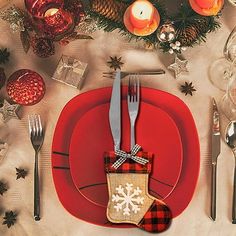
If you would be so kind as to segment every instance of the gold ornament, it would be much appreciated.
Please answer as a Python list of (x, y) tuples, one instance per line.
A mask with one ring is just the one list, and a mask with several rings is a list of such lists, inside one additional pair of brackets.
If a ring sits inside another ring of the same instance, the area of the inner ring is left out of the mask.
[(0, 18), (5, 21), (6, 21), (10, 24), (10, 28), (11, 28), (13, 32), (18, 32), (23, 31), (25, 30), (24, 23), (25, 15), (23, 11), (19, 8), (15, 6), (13, 6), (9, 8), (0, 12)]

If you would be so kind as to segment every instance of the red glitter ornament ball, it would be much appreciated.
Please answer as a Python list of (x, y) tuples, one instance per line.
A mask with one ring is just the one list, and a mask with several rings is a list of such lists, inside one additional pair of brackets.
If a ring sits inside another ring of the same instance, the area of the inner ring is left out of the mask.
[(43, 78), (37, 73), (33, 71), (26, 69), (22, 69), (13, 73), (8, 80), (7, 83), (6, 89), (9, 96), (15, 103), (22, 105), (33, 105), (39, 102), (43, 97), (45, 93), (46, 88), (45, 85)]

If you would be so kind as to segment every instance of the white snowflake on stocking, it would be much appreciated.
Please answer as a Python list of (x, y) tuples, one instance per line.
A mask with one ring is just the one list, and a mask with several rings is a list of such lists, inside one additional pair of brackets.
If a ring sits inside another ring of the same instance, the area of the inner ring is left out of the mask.
[(140, 195), (142, 192), (140, 188), (138, 187), (134, 188), (133, 185), (133, 184), (126, 183), (126, 185), (124, 186), (119, 185), (116, 189), (117, 194), (113, 194), (112, 197), (112, 202), (118, 203), (114, 206), (114, 207), (118, 213), (121, 210), (123, 210), (123, 215), (128, 215), (128, 217), (131, 213), (132, 212), (136, 214), (137, 214), (138, 211), (140, 211), (140, 205), (143, 205), (144, 203), (144, 197), (140, 197)]

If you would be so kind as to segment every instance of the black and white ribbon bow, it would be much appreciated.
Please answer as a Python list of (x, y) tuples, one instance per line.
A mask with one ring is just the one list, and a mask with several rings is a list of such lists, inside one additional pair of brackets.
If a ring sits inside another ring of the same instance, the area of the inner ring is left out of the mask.
[(140, 157), (136, 156), (136, 155), (139, 151), (141, 148), (141, 146), (137, 144), (132, 148), (132, 149), (130, 154), (125, 152), (126, 151), (121, 150), (117, 150), (116, 149), (115, 154), (120, 157), (112, 166), (112, 167), (116, 169), (120, 167), (128, 158), (130, 158), (136, 162), (143, 165), (147, 164), (149, 161), (147, 159)]

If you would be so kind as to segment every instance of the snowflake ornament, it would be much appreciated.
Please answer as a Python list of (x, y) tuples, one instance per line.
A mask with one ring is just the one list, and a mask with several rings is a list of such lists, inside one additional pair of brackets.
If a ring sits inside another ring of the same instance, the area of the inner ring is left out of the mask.
[(138, 211), (140, 211), (140, 205), (143, 205), (144, 203), (144, 197), (141, 197), (142, 190), (138, 187), (134, 188), (133, 185), (133, 184), (126, 183), (126, 185), (125, 186), (119, 185), (116, 189), (117, 194), (113, 194), (112, 197), (112, 202), (115, 202), (116, 204), (114, 207), (118, 213), (121, 210), (123, 210), (123, 215), (131, 215), (132, 212), (136, 214), (137, 214)]

